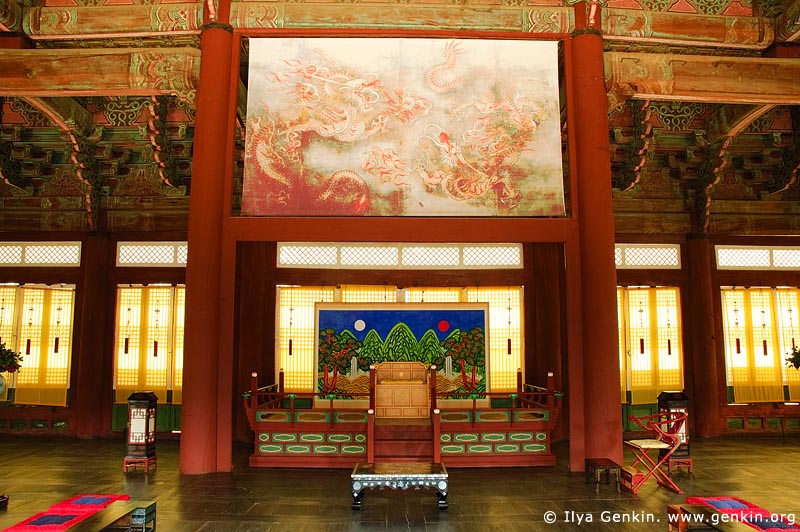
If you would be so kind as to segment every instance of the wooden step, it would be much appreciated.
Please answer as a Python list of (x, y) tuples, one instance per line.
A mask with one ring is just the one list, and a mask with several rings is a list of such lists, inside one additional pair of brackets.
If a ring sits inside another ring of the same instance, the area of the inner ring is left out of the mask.
[(432, 439), (432, 427), (407, 426), (376, 426), (374, 434), (376, 441), (385, 440), (428, 440)]
[(638, 486), (644, 477), (644, 473), (631, 466), (622, 466), (620, 470), (620, 483), (622, 487), (629, 491), (633, 491), (634, 486)]

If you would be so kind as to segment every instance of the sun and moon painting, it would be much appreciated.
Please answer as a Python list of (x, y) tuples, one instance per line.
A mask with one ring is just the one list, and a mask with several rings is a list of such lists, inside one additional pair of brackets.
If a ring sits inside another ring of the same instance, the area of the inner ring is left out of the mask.
[(437, 391), (456, 393), (475, 393), (488, 391), (486, 379), (486, 333), (488, 309), (486, 305), (395, 305), (387, 308), (320, 304), (317, 309), (317, 329), (318, 381), (319, 391), (326, 392), (363, 393), (369, 389), (369, 365), (390, 361), (416, 361), (428, 365), (435, 364), (437, 368)]

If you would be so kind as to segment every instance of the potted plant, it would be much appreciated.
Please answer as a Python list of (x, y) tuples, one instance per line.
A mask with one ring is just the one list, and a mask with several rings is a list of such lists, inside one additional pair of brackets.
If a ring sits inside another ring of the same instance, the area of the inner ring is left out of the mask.
[(790, 354), (789, 352), (789, 357), (785, 359), (788, 365), (792, 366), (796, 369), (800, 369), (800, 350), (794, 345)]
[(22, 356), (18, 353), (7, 347), (4, 343), (0, 343), (0, 372), (6, 372), (13, 373), (17, 371), (21, 368)]

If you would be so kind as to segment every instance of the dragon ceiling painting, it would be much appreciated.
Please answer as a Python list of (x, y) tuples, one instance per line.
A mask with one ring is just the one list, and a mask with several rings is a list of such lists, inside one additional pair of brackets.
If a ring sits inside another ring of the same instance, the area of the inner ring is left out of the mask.
[(557, 216), (565, 215), (558, 95), (558, 43), (537, 41), (370, 38), (267, 38), (250, 40), (247, 128), (242, 213), (247, 216)]

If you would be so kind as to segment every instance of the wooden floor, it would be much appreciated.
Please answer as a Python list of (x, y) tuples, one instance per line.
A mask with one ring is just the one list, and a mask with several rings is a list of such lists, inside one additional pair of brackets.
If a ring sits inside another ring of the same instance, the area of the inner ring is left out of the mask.
[[(159, 532), (270, 532), (429, 531), (468, 532), (567, 531), (632, 531), (667, 530), (665, 507), (669, 503), (682, 502), (686, 496), (736, 496), (777, 512), (800, 516), (800, 436), (723, 438), (690, 442), (695, 472), (681, 471), (673, 476), (686, 493), (680, 496), (649, 482), (635, 495), (617, 492), (603, 483), (598, 494), (580, 473), (567, 473), (565, 442), (554, 445), (560, 461), (556, 467), (509, 469), (449, 469), (449, 510), (438, 511), (435, 491), (367, 491), (361, 511), (351, 510), (349, 470), (250, 469), (247, 465), (249, 446), (235, 447), (235, 472), (183, 477), (178, 472), (178, 442), (161, 440), (157, 445), (158, 469), (147, 474), (140, 471), (122, 473), (123, 440), (33, 439), (3, 435), (0, 440), (0, 490), (11, 497), (8, 509), (0, 512), (0, 530), (41, 511), (52, 504), (81, 493), (125, 493), (136, 499), (156, 499)], [(555, 512), (556, 525), (544, 522), (546, 512)], [(625, 524), (602, 522), (611, 518), (633, 521)]]

